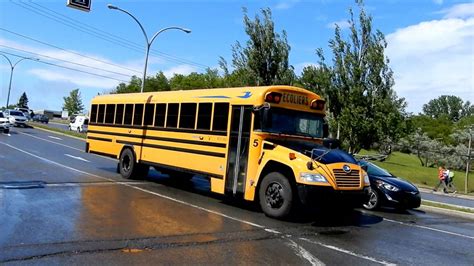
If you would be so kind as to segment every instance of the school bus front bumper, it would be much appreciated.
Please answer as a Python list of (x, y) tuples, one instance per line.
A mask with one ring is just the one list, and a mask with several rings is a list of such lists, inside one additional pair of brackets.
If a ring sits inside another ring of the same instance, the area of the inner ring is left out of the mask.
[(360, 206), (368, 200), (369, 196), (370, 187), (367, 186), (360, 190), (335, 190), (334, 188), (325, 186), (314, 186), (302, 184), (297, 184), (297, 189), (300, 201), (306, 205), (322, 206), (337, 205), (344, 205), (357, 207)]

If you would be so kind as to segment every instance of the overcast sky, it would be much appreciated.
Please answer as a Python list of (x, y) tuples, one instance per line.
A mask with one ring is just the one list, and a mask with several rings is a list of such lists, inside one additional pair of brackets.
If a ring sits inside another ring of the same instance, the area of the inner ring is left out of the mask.
[[(37, 1), (0, 0), (0, 51), (5, 53), (15, 63), (19, 58), (14, 55), (37, 58), (41, 61), (22, 61), (15, 67), (10, 102), (16, 103), (23, 92), (27, 92), (31, 108), (60, 110), (65, 96), (73, 89), (79, 88), (86, 107), (94, 95), (113, 89), (121, 82), (129, 81), (131, 75), (141, 76), (144, 57), (144, 37), (136, 23), (124, 13), (107, 9), (107, 3), (111, 3), (131, 12), (141, 21), (150, 37), (159, 29), (170, 26), (180, 26), (192, 29), (191, 35), (176, 31), (163, 32), (154, 43), (148, 71), (149, 76), (161, 70), (169, 77), (176, 73), (185, 74), (204, 71), (205, 67), (217, 68), (219, 55), (231, 62), (231, 47), (237, 40), (244, 44), (247, 39), (242, 22), (242, 7), (247, 7), (251, 18), (262, 8), (271, 7), (277, 32), (286, 30), (291, 48), (290, 61), (299, 75), (304, 66), (318, 62), (314, 51), (320, 47), (325, 50), (327, 58), (331, 58), (327, 43), (334, 33), (334, 23), (343, 28), (343, 34), (347, 36), (348, 7), (355, 7), (353, 0), (337, 1), (325, 0), (303, 1), (294, 0), (272, 1), (104, 1), (92, 0), (92, 9), (88, 13), (67, 7), (64, 0)], [(441, 95), (455, 95), (474, 103), (474, 3), (466, 1), (427, 0), (423, 1), (397, 0), (377, 1), (365, 1), (367, 11), (373, 16), (373, 26), (384, 33), (388, 42), (387, 54), (395, 77), (395, 91), (408, 102), (407, 112), (419, 113), (424, 103)], [(8, 62), (0, 55), (0, 107), (6, 104), (10, 70)]]

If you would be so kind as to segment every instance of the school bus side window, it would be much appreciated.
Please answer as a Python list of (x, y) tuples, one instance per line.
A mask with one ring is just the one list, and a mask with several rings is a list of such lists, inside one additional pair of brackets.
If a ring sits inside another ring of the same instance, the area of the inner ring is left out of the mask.
[(176, 128), (177, 126), (178, 116), (179, 108), (179, 104), (175, 103), (170, 103), (169, 105), (168, 103), (167, 120), (166, 127), (169, 128)]
[(115, 108), (115, 104), (107, 104), (106, 106), (105, 123), (108, 124), (112, 124), (114, 122)]
[(164, 127), (165, 123), (166, 108), (166, 104), (158, 104), (156, 105), (155, 116), (155, 121), (154, 126), (159, 127)]
[(226, 131), (227, 129), (228, 120), (229, 108), (229, 104), (227, 103), (215, 103), (214, 109), (213, 120), (213, 126), (212, 130), (215, 131)]
[(114, 124), (116, 124), (121, 125), (123, 122), (124, 106), (124, 104), (118, 104), (116, 108), (116, 112)]
[(133, 104), (126, 104), (125, 107), (124, 120), (123, 124), (126, 125), (130, 125), (132, 124), (133, 112)]
[(181, 128), (194, 129), (195, 125), (196, 109), (197, 104), (195, 103), (182, 103), (181, 106), (179, 128)]
[(147, 103), (148, 104), (145, 104), (144, 124), (145, 126), (152, 125), (153, 125), (153, 121), (154, 111), (155, 106), (156, 105)]
[(99, 107), (98, 112), (97, 123), (104, 123), (105, 109), (105, 104), (100, 104)]
[(211, 124), (212, 107), (212, 103), (200, 103), (199, 106), (198, 116), (197, 129), (206, 130), (210, 130)]
[(97, 121), (97, 104), (96, 106), (95, 104), (91, 106), (91, 118), (90, 116), (91, 123), (96, 123)]
[(133, 125), (136, 125), (141, 126), (143, 121), (143, 113), (144, 105), (142, 104), (135, 104), (135, 109), (134, 114)]

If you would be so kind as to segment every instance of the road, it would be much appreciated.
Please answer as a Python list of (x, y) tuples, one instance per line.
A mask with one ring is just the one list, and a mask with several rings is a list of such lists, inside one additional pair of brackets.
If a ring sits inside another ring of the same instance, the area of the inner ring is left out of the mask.
[(195, 176), (190, 183), (180, 184), (152, 170), (147, 180), (135, 181), (122, 180), (116, 172), (116, 163), (114, 159), (83, 153), (84, 141), (30, 128), (13, 128), (10, 135), (0, 134), (0, 264), (32, 263), (39, 264), (272, 264), (359, 265), (397, 264), (404, 265), (474, 265), (474, 223), (469, 220), (419, 211), (400, 212), (389, 210), (374, 212), (358, 210), (348, 213), (319, 213), (309, 214), (293, 221), (280, 221), (268, 218), (251, 204), (236, 202), (208, 192), (209, 186), (205, 179)]

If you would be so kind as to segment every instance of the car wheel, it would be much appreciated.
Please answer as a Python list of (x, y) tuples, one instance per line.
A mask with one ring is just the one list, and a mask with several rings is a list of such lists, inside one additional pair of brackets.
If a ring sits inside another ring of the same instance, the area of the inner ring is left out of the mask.
[(4, 129), (3, 133), (8, 134), (9, 133), (9, 129)]
[(280, 219), (285, 218), (289, 215), (292, 209), (293, 205), (294, 198), (293, 191), (291, 185), (289, 181), (283, 174), (277, 172), (273, 172), (266, 175), (263, 179), (260, 185), (259, 190), (259, 200), (260, 206), (262, 210), (267, 216)]
[(148, 175), (149, 167), (148, 165), (145, 165), (137, 163), (136, 160), (134, 153), (130, 148), (125, 148), (122, 152), (120, 156), (119, 163), (119, 172), (123, 178), (130, 179), (137, 179), (141, 177), (144, 177)]
[(367, 202), (363, 204), (363, 207), (369, 210), (374, 210), (378, 208), (379, 208), (381, 199), (380, 198), (379, 192), (373, 189), (371, 189), (369, 193), (369, 198)]
[(79, 126), (77, 129), (77, 133), (81, 133), (81, 130)]

